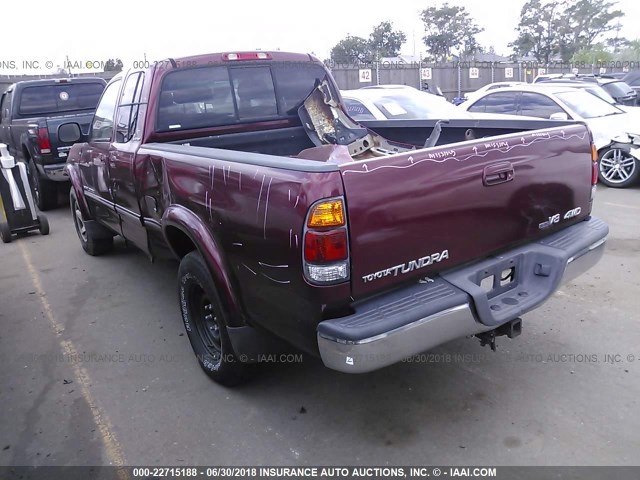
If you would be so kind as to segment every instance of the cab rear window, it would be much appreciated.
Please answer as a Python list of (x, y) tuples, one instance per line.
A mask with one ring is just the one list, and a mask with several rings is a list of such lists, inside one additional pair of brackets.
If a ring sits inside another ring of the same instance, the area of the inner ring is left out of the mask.
[(156, 128), (157, 132), (204, 128), (297, 116), (297, 110), (304, 100), (327, 74), (321, 66), (311, 63), (273, 63), (266, 65), (260, 64), (227, 67), (223, 66), (198, 67), (177, 70), (169, 73), (164, 77), (161, 88), (157, 113)]
[(94, 110), (104, 89), (104, 83), (68, 83), (57, 85), (43, 85), (27, 87), (22, 90), (19, 101), (19, 114), (23, 116), (32, 115), (47, 115), (74, 111), (89, 110)]

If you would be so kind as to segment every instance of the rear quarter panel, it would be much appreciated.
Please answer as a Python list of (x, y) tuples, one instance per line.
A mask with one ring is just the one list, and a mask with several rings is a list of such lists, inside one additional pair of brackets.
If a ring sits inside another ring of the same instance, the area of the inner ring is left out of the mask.
[[(143, 146), (135, 159), (136, 177), (141, 179), (141, 204), (143, 216), (167, 227), (163, 214), (173, 205), (179, 205), (194, 213), (209, 233), (224, 263), (224, 268), (243, 311), (233, 313), (232, 323), (258, 324), (308, 351), (316, 352), (315, 331), (325, 305), (350, 301), (350, 283), (327, 287), (310, 286), (302, 275), (302, 232), (307, 210), (317, 199), (344, 195), (339, 171), (309, 172), (248, 164), (220, 159), (198, 157), (186, 154), (162, 152)], [(231, 152), (217, 150), (223, 157)], [(261, 156), (282, 161), (282, 157)]]

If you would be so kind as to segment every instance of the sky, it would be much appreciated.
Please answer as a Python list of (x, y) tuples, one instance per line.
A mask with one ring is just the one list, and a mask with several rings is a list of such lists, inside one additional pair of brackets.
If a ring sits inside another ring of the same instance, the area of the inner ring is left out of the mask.
[[(314, 53), (321, 59), (328, 58), (331, 47), (348, 34), (367, 37), (375, 25), (386, 20), (392, 21), (395, 28), (404, 31), (408, 38), (400, 53), (418, 55), (425, 49), (422, 43), (423, 25), (419, 18), (420, 11), (431, 6), (440, 6), (444, 2), (432, 0), (363, 1), (357, 0), (326, 0), (319, 2), (272, 0), (262, 2), (242, 0), (203, 1), (191, 0), (145, 2), (132, 0), (108, 0), (104, 2), (29, 0), (29, 13), (25, 13), (25, 3), (11, 1), (4, 5), (0, 18), (0, 74), (49, 73), (50, 67), (63, 66), (67, 57), (72, 64), (72, 71), (88, 71), (86, 61), (101, 61), (115, 57), (121, 58), (127, 68), (139, 61), (151, 61), (203, 53), (278, 49), (286, 51)], [(510, 54), (508, 43), (514, 39), (520, 11), (525, 0), (449, 0), (450, 4), (465, 6), (475, 20), (485, 31), (477, 37), (484, 47), (493, 46), (497, 53)], [(622, 21), (622, 35), (632, 39), (640, 36), (637, 20), (640, 16), (640, 3), (636, 0), (618, 0), (618, 7), (627, 13)]]

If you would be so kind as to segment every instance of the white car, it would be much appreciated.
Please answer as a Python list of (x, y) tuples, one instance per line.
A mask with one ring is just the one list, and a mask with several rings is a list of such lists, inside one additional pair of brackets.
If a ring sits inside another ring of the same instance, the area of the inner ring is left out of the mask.
[(623, 188), (632, 185), (640, 178), (640, 116), (634, 112), (625, 111), (584, 90), (564, 86), (546, 85), (542, 87), (538, 84), (502, 88), (496, 91), (488, 91), (476, 98), (463, 103), (457, 107), (471, 113), (485, 113), (517, 115), (559, 120), (581, 120), (589, 126), (600, 157), (599, 167), (600, 179), (606, 186)]
[(390, 85), (386, 86), (369, 87), (355, 90), (342, 90), (341, 94), (346, 110), (350, 117), (357, 121), (370, 120), (445, 119), (449, 120), (458, 119), (504, 119), (509, 117), (504, 115), (486, 114), (471, 114), (449, 103), (444, 97), (421, 91), (413, 87), (400, 85)]
[(502, 88), (510, 87), (514, 86), (527, 85), (527, 82), (511, 81), (504, 81), (502, 82), (495, 82), (484, 86), (473, 92), (471, 92), (465, 95), (465, 101), (470, 101), (474, 100), (479, 97), (485, 92)]

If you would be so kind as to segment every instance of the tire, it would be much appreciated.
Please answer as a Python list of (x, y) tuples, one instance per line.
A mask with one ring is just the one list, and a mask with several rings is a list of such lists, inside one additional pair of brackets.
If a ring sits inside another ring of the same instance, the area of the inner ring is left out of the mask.
[(86, 253), (95, 257), (113, 250), (113, 237), (106, 236), (104, 237), (96, 237), (94, 233), (87, 229), (84, 222), (86, 221), (80, 209), (75, 192), (73, 187), (71, 187), (70, 194), (70, 205), (72, 217), (76, 231), (82, 247)]
[(600, 182), (609, 187), (616, 188), (626, 188), (636, 183), (640, 176), (640, 162), (628, 153), (619, 148), (609, 148), (602, 151), (598, 165)]
[(234, 351), (227, 332), (225, 319), (220, 306), (220, 301), (215, 286), (208, 269), (200, 253), (193, 250), (180, 261), (178, 280), (179, 299), (182, 316), (186, 331), (201, 368), (216, 382), (226, 386), (234, 386), (246, 381), (250, 377), (253, 370), (253, 365), (244, 364), (240, 362)]
[(45, 215), (41, 214), (37, 216), (37, 218), (39, 227), (39, 231), (41, 235), (47, 235), (50, 233), (50, 229), (47, 217)]
[(12, 240), (12, 234), (8, 224), (4, 222), (0, 222), (0, 239), (1, 237), (3, 243), (10, 243)]
[(29, 159), (28, 167), (31, 186), (34, 198), (39, 210), (46, 211), (57, 207), (58, 203), (58, 192), (57, 183), (41, 178), (33, 161)]

